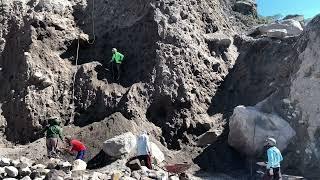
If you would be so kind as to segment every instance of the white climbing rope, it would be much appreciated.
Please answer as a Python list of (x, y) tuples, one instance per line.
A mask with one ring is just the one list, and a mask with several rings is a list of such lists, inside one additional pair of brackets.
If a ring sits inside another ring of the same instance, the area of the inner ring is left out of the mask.
[[(72, 111), (70, 120), (74, 121), (75, 111), (75, 86), (76, 76), (78, 69), (79, 52), (80, 48), (80, 34), (78, 35), (77, 46), (76, 54), (75, 65), (75, 71), (73, 75), (72, 88), (72, 105), (73, 111)], [(90, 42), (89, 38), (87, 42), (92, 45), (93, 44), (94, 44), (96, 39), (95, 32), (95, 23), (94, 19), (95, 7), (95, 0), (92, 0), (92, 9), (91, 14), (92, 26), (93, 40)]]
[(78, 61), (79, 57), (80, 41), (80, 34), (78, 37), (77, 44), (77, 48), (76, 55), (75, 64), (76, 68), (75, 66), (75, 71), (73, 75), (72, 90), (72, 104), (73, 110), (71, 114), (71, 120), (74, 120), (75, 108), (75, 84), (76, 76), (78, 69)]

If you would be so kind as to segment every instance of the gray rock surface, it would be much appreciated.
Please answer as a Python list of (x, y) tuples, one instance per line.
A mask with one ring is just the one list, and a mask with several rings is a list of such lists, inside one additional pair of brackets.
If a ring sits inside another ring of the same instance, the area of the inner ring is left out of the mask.
[(6, 174), (10, 177), (14, 177), (13, 178), (18, 176), (19, 172), (18, 174), (18, 169), (12, 166), (6, 166), (5, 169)]
[(262, 153), (264, 141), (269, 137), (274, 137), (277, 141), (277, 146), (281, 151), (285, 149), (291, 141), (291, 139), (295, 136), (296, 132), (292, 128), (285, 120), (278, 116), (274, 114), (270, 114), (261, 112), (254, 107), (249, 107), (239, 106), (234, 109), (233, 114), (230, 119), (229, 125), (230, 133), (229, 131), (228, 143), (240, 152), (249, 156), (249, 157), (253, 157), (257, 155)]
[(245, 15), (251, 15), (255, 17), (257, 17), (257, 5), (255, 0), (237, 0), (234, 5), (233, 7), (234, 11), (236, 11)]
[(137, 139), (135, 135), (131, 132), (126, 132), (128, 133), (123, 134), (107, 140), (103, 143), (103, 151), (110, 156), (115, 158), (119, 158), (122, 156), (127, 156), (135, 152), (135, 150), (137, 147)]

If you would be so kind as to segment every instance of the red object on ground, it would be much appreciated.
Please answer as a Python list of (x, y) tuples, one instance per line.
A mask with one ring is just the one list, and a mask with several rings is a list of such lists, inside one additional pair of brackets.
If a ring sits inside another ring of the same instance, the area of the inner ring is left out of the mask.
[(71, 151), (77, 151), (77, 152), (81, 151), (86, 150), (86, 148), (83, 143), (82, 143), (78, 140), (72, 140), (71, 143), (72, 147)]
[(172, 165), (166, 165), (164, 166), (166, 170), (170, 173), (174, 173), (177, 174), (182, 173), (187, 170), (191, 167), (191, 164), (174, 164)]

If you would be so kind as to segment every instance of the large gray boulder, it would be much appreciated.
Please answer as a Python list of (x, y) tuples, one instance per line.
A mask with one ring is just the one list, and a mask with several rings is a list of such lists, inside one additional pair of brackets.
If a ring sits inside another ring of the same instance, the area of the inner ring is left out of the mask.
[(256, 154), (262, 152), (264, 142), (267, 137), (274, 137), (277, 141), (277, 146), (280, 150), (284, 150), (290, 142), (292, 138), (296, 133), (286, 121), (280, 117), (274, 114), (269, 114), (261, 112), (255, 107), (249, 107), (239, 106), (234, 109), (233, 114), (230, 119), (229, 126), (230, 129), (228, 141), (229, 145), (233, 147), (240, 152), (246, 155), (251, 156), (258, 155)]
[(120, 135), (105, 141), (103, 144), (103, 151), (107, 154), (112, 157), (119, 158), (122, 156), (128, 155), (132, 153), (136, 149), (137, 145), (137, 140), (136, 136), (132, 133), (131, 132), (127, 132), (127, 133)]
[(289, 20), (284, 20), (260, 26), (257, 28), (260, 33), (260, 34), (265, 35), (269, 33), (271, 31), (281, 30), (285, 29), (287, 32), (287, 36), (297, 36), (301, 34), (303, 30), (302, 26), (301, 25), (298, 21), (291, 19), (287, 19)]

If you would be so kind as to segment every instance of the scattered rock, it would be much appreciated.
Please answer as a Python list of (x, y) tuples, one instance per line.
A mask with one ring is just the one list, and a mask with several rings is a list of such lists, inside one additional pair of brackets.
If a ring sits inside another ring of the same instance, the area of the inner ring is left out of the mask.
[(17, 177), (19, 173), (17, 168), (16, 168), (12, 166), (6, 166), (5, 169), (5, 171), (9, 177)]
[(122, 173), (118, 171), (117, 171), (113, 172), (113, 173), (111, 177), (112, 180), (120, 180), (120, 179), (122, 175)]
[[(59, 159), (51, 158), (47, 164), (47, 168), (50, 169), (55, 169), (61, 162), (61, 160)], [(71, 167), (71, 164), (70, 165)]]
[(96, 172), (94, 172), (91, 176), (90, 174), (89, 180), (107, 180), (108, 179), (108, 175), (102, 173)]
[(20, 179), (21, 180), (33, 180), (28, 176), (26, 176)]
[(29, 176), (31, 173), (31, 171), (29, 167), (24, 167), (26, 168), (19, 169), (19, 175), (24, 177), (25, 176)]
[(141, 165), (139, 160), (138, 159), (134, 159), (136, 160), (133, 160), (127, 163), (126, 166), (128, 167), (133, 171), (140, 170), (141, 169)]
[(11, 162), (10, 164), (10, 159), (6, 158), (0, 158), (0, 166), (4, 167), (5, 166), (10, 166)]
[(87, 165), (86, 162), (85, 162), (82, 160), (78, 159), (74, 161), (72, 167), (72, 171), (82, 171), (86, 170)]
[(48, 174), (47, 172), (45, 179), (48, 180), (63, 180), (66, 175), (66, 173), (64, 171), (60, 170), (51, 170)]

